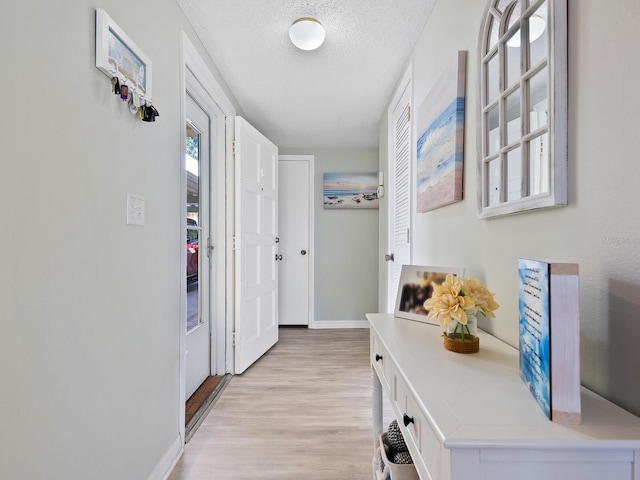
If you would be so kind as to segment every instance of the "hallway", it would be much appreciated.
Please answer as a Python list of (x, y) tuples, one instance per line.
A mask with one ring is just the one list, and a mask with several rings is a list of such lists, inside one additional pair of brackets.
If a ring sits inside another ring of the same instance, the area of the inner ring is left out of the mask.
[(234, 377), (203, 423), (185, 448), (185, 452), (168, 480), (285, 479), (325, 480), (334, 479), (370, 479), (372, 466), (371, 373), (369, 362), (369, 329), (314, 330), (296, 327), (280, 328), (280, 342), (244, 374)]

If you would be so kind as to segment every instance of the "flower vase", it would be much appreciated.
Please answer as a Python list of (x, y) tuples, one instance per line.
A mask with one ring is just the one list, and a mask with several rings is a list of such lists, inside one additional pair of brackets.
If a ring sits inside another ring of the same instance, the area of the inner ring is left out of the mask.
[(477, 353), (479, 350), (479, 339), (477, 333), (477, 319), (475, 315), (468, 314), (467, 317), (467, 324), (462, 324), (455, 320), (451, 321), (443, 334), (444, 344), (445, 349), (458, 353)]

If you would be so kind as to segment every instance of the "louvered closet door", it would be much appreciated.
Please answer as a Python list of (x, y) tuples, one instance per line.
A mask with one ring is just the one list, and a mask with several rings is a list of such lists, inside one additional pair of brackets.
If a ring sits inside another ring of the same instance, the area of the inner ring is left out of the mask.
[(410, 105), (411, 97), (411, 83), (408, 82), (392, 110), (392, 121), (393, 137), (390, 142), (393, 147), (393, 154), (390, 160), (390, 169), (393, 173), (389, 222), (390, 220), (389, 230), (391, 234), (390, 243), (394, 257), (388, 270), (389, 285), (388, 290), (388, 311), (393, 312), (395, 305), (396, 296), (402, 265), (410, 263), (410, 192), (411, 138), (411, 109)]

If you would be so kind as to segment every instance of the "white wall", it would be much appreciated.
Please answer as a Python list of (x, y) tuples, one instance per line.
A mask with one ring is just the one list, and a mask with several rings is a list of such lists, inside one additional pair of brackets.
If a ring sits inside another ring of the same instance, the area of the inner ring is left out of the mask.
[[(174, 0), (143, 0), (132, 2), (117, 0), (66, 0), (62, 2), (24, 1), (3, 3), (0, 18), (0, 56), (4, 66), (0, 81), (0, 148), (2, 163), (0, 180), (0, 324), (0, 477), (16, 479), (146, 479), (179, 436), (179, 296), (182, 279), (180, 256), (185, 243), (180, 227), (183, 200), (180, 196), (180, 138), (184, 127), (180, 115), (180, 28), (197, 44), (195, 35)], [(95, 11), (99, 7), (104, 9), (152, 60), (154, 102), (161, 115), (154, 124), (134, 120), (121, 100), (112, 95), (109, 79), (94, 66)], [(125, 203), (127, 191), (146, 197), (146, 226), (134, 227), (125, 225)]]
[[(501, 305), (496, 319), (481, 322), (481, 326), (512, 345), (518, 345), (517, 258), (522, 257), (578, 263), (580, 267), (581, 353), (582, 380), (584, 384), (631, 411), (640, 415), (640, 349), (640, 215), (636, 212), (640, 201), (640, 190), (637, 185), (638, 90), (637, 80), (640, 76), (640, 58), (633, 49), (640, 39), (636, 29), (640, 18), (640, 2), (585, 0), (569, 0), (569, 207), (485, 220), (476, 219), (476, 191), (478, 72), (477, 40), (485, 1), (471, 0), (449, 0), (437, 4), (411, 57), (413, 64), (414, 104), (419, 105), (447, 64), (455, 59), (456, 50), (469, 50), (466, 104), (464, 198), (462, 202), (423, 214), (413, 213), (413, 264), (464, 265), (469, 276), (478, 276), (487, 283)], [(381, 168), (386, 168), (387, 156), (381, 142)], [(381, 254), (386, 250), (386, 233), (380, 236)], [(385, 134), (386, 111), (381, 124), (381, 134)]]
[(377, 311), (378, 293), (377, 289), (378, 277), (377, 267), (378, 244), (378, 210), (324, 210), (323, 205), (323, 174), (329, 172), (378, 172), (378, 149), (350, 149), (344, 150), (318, 149), (304, 150), (288, 148), (280, 148), (280, 154), (315, 154), (314, 190), (315, 232), (315, 267), (314, 316), (319, 328), (322, 321), (366, 321), (366, 313)]

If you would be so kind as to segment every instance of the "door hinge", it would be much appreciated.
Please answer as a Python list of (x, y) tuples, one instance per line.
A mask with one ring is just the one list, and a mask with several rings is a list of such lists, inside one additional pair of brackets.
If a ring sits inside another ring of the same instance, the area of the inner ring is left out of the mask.
[(213, 246), (211, 238), (208, 238), (207, 243), (207, 256), (210, 257), (215, 247)]
[(236, 153), (236, 142), (234, 139), (232, 142), (232, 155), (235, 155)]
[(409, 104), (408, 108), (407, 117), (408, 117), (407, 120), (409, 123), (411, 120), (411, 107)]
[(232, 332), (232, 346), (235, 347), (236, 345), (236, 332), (234, 332), (236, 331)]
[(236, 236), (233, 236), (232, 239), (232, 250), (235, 251), (237, 247), (237, 245)]

